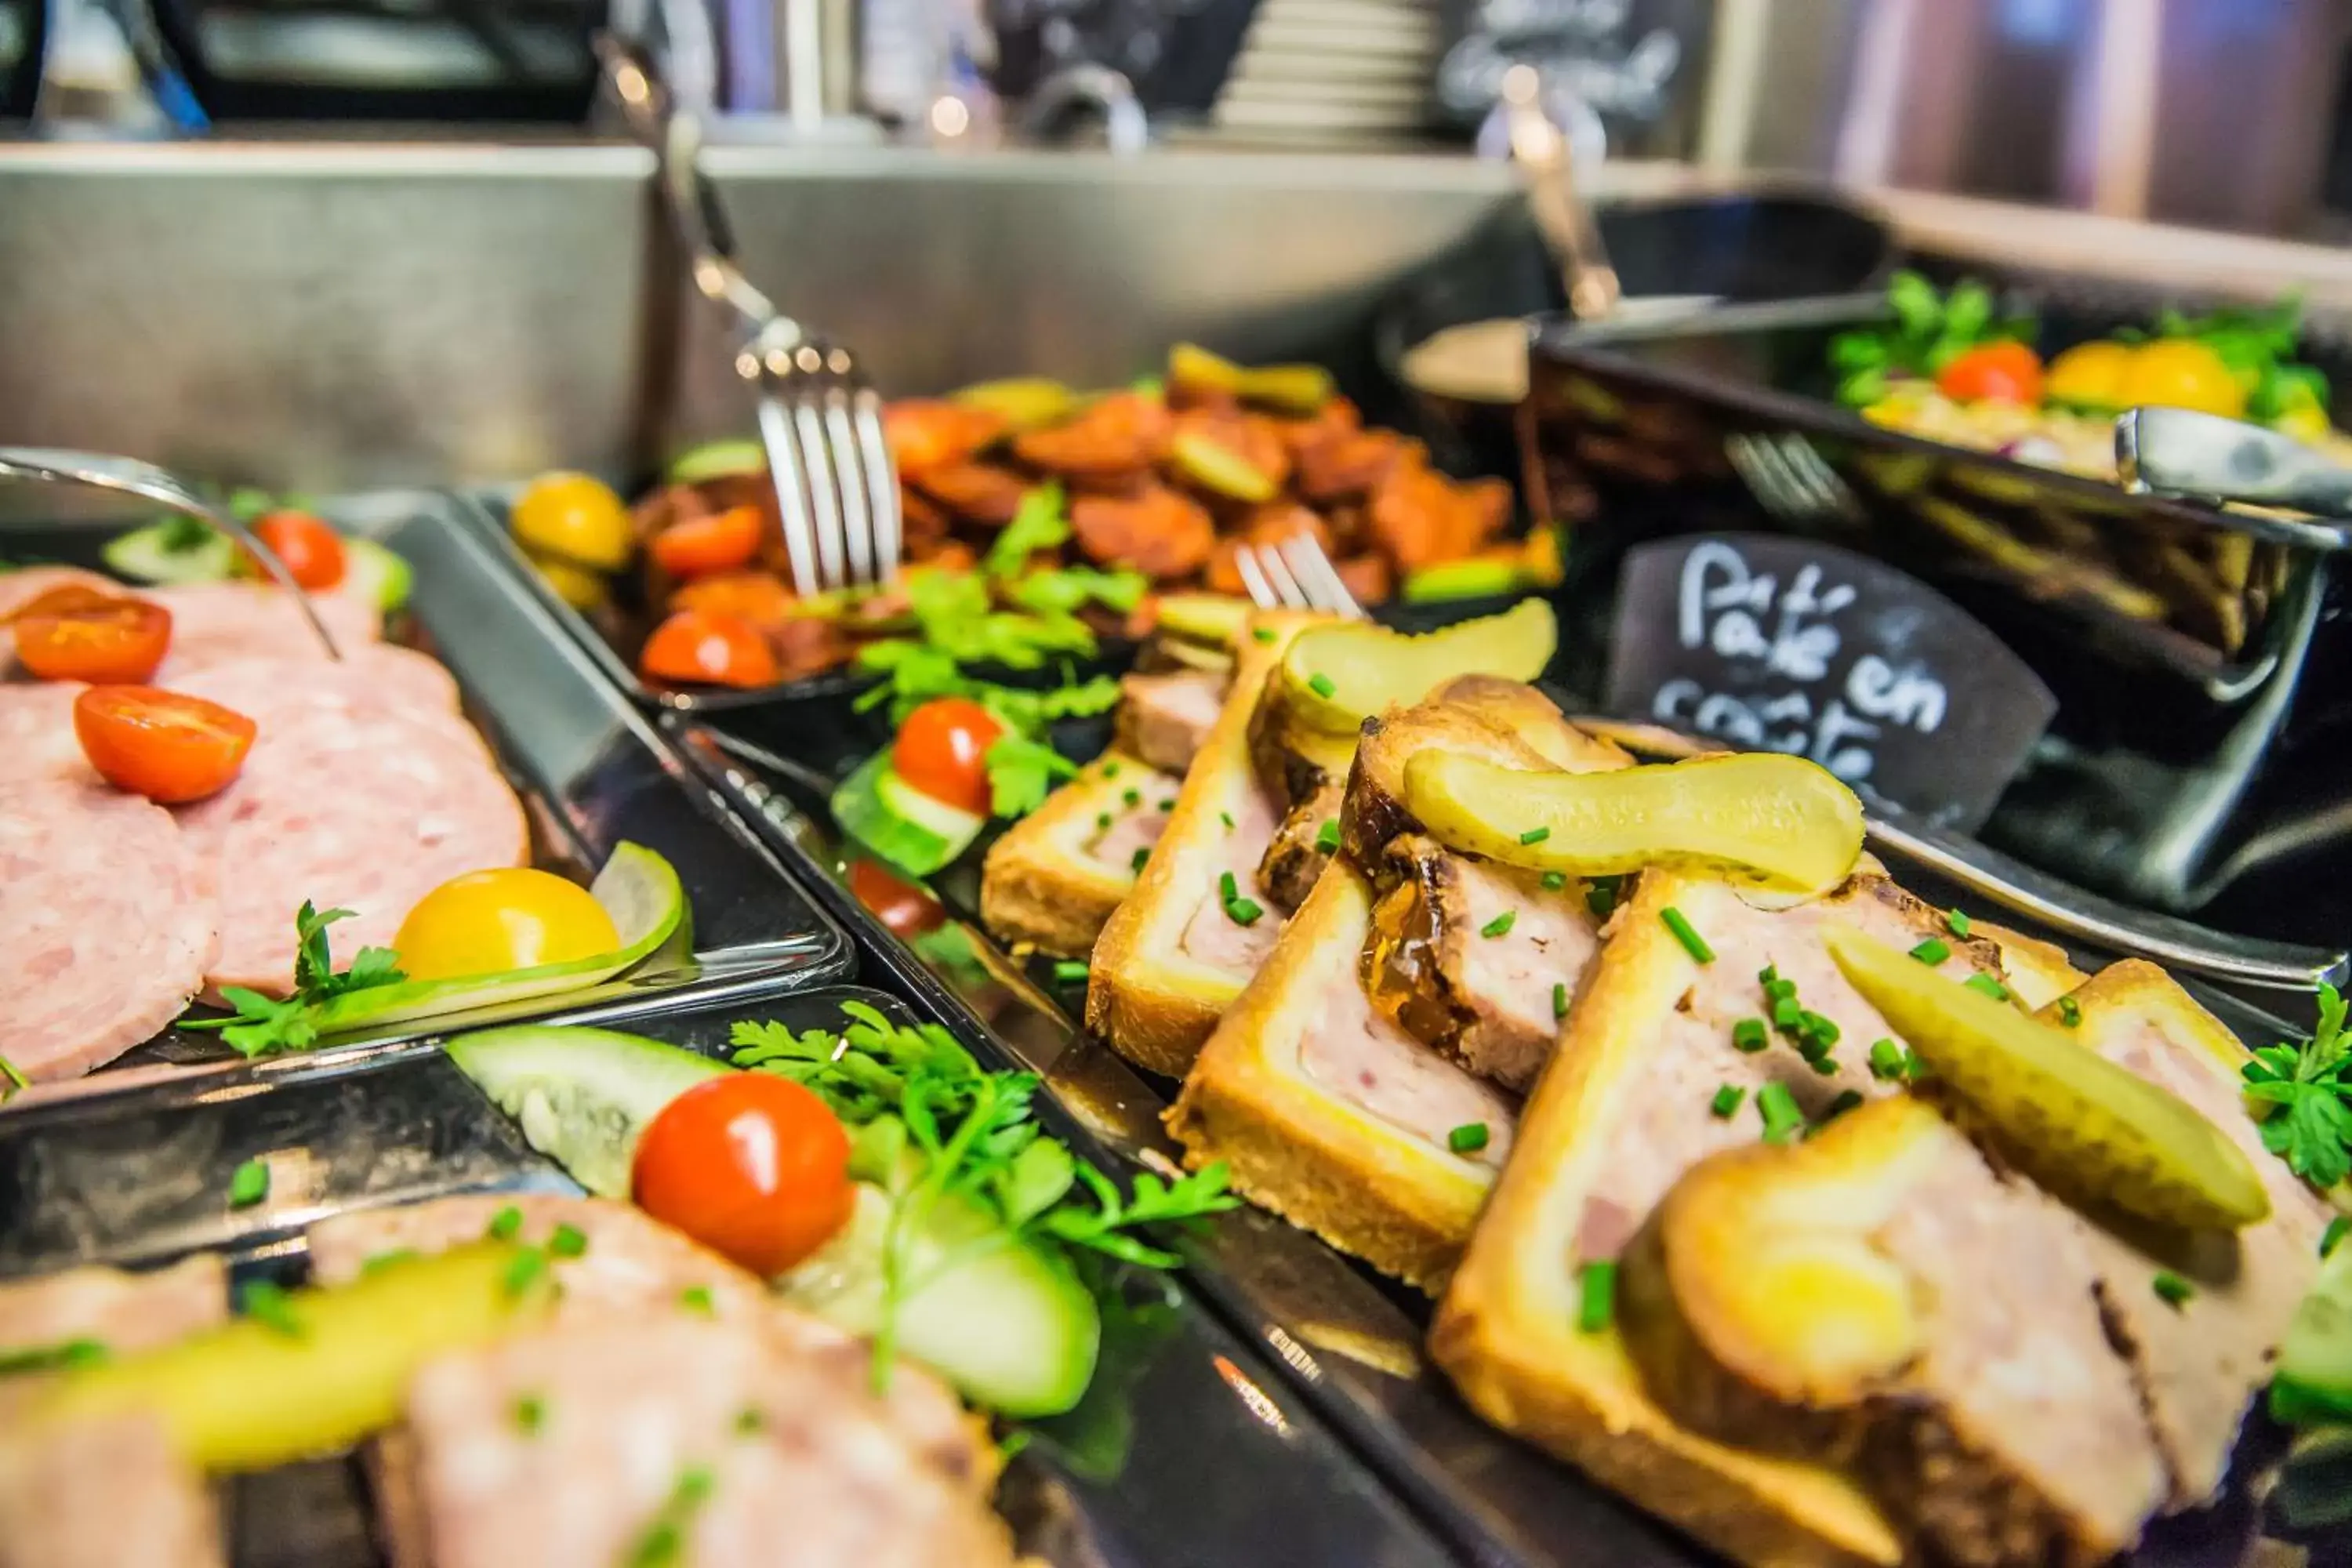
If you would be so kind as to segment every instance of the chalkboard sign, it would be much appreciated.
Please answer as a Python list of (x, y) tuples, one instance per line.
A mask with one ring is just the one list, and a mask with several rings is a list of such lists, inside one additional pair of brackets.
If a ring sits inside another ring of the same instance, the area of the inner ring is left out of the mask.
[(1979, 826), (2055, 713), (2056, 700), (2031, 669), (1976, 620), (1921, 583), (1875, 560), (1818, 542), (1764, 534), (1689, 536), (1641, 547), (1627, 555), (1615, 624), (1607, 700), (1617, 715), (1714, 738), (1737, 747), (1805, 754), (1861, 789), (1961, 831)]
[(1689, 153), (1714, 9), (1713, 0), (1454, 0), (1448, 12), (1448, 45), (1439, 65), (1434, 98), (1445, 116), (1460, 128), (1476, 127), (1496, 104), (1502, 74), (1514, 64), (1530, 64), (1541, 71), (1548, 89), (1596, 111), (1606, 129), (1609, 156), (1679, 157)]

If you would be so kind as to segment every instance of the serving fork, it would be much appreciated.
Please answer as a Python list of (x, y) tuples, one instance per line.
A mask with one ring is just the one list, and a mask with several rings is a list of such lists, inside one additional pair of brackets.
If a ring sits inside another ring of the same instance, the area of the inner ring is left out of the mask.
[(883, 427), (881, 398), (850, 350), (784, 316), (733, 260), (733, 241), (714, 187), (699, 168), (701, 121), (659, 88), (650, 72), (617, 40), (606, 35), (597, 44), (608, 84), (634, 133), (656, 156), (659, 186), (698, 292), (728, 313), (736, 330), (735, 370), (754, 390), (759, 430), (776, 500), (794, 587), (801, 595), (889, 583), (898, 573), (903, 537), (898, 478)]
[(1241, 543), (1236, 547), (1235, 564), (1250, 598), (1262, 608), (1318, 611), (1354, 619), (1365, 618), (1365, 612), (1344, 584), (1329, 556), (1312, 533), (1303, 531), (1271, 543)]
[(0, 447), (0, 478), (78, 485), (132, 497), (202, 521), (238, 542), (278, 584), (288, 591), (332, 660), (344, 657), (304, 590), (283, 563), (240, 518), (200, 497), (194, 489), (157, 466), (130, 458), (66, 449)]

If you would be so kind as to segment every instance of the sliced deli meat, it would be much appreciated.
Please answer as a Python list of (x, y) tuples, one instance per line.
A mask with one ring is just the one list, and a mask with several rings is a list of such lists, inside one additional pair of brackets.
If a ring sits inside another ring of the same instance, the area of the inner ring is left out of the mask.
[(206, 978), (212, 990), (238, 985), (281, 996), (293, 986), (297, 914), (304, 901), (353, 912), (329, 931), (340, 963), (368, 945), (389, 945), (406, 912), (429, 891), (458, 874), (524, 863), (529, 836), (522, 806), (476, 736), (456, 721), (388, 706), (375, 710), (297, 700), (252, 716), (261, 730), (236, 781), (218, 795), (179, 812), (182, 831), (215, 870), (220, 889), (221, 950)]
[(88, 570), (68, 566), (31, 566), (0, 572), (0, 622), (7, 619), (44, 594), (59, 587), (78, 586), (113, 595), (131, 592), (121, 584)]
[(12, 999), (0, 1023), (0, 1054), (34, 1081), (72, 1078), (102, 1065), (160, 1031), (198, 994), (221, 946), (214, 857), (176, 826), (171, 814), (143, 799), (91, 784), (40, 780), (0, 785), (0, 991)]
[(73, 702), (86, 688), (77, 681), (27, 682), (0, 684), (0, 785), (38, 780), (65, 780), (95, 785), (100, 781), (81, 751), (73, 728)]
[[(156, 683), (171, 686), (197, 669), (233, 660), (257, 657), (326, 661), (327, 653), (293, 595), (273, 584), (237, 581), (189, 584), (141, 591), (139, 595), (162, 605), (173, 615), (172, 645)], [(310, 602), (344, 656), (382, 637), (381, 616), (373, 603), (346, 588), (310, 595)]]
[(214, 701), (257, 720), (316, 710), (348, 713), (393, 709), (421, 716), (457, 721), (460, 698), (456, 680), (445, 667), (425, 654), (392, 645), (371, 643), (351, 649), (341, 662), (266, 657), (237, 658), (205, 666), (172, 681), (173, 689)]
[(0, 1432), (0, 1568), (218, 1568), (226, 1562), (215, 1499), (201, 1476), (175, 1452), (161, 1422), (141, 1412), (77, 1421), (21, 1436)]

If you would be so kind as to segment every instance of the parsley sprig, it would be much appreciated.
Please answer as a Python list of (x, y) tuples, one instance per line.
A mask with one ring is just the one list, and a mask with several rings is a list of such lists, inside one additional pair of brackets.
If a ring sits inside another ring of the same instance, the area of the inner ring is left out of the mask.
[(327, 928), (335, 921), (352, 917), (354, 911), (343, 908), (320, 911), (307, 900), (295, 919), (298, 940), (293, 992), (282, 1002), (245, 987), (223, 987), (223, 998), (237, 1011), (227, 1017), (185, 1021), (184, 1028), (220, 1028), (223, 1039), (248, 1058), (311, 1048), (318, 1041), (320, 1020), (327, 1004), (348, 993), (404, 981), (396, 952), (387, 948), (363, 947), (344, 972), (334, 970)]
[[(787, 1077), (821, 1095), (854, 1133), (854, 1172), (887, 1190), (894, 1201), (882, 1244), (883, 1308), (874, 1352), (877, 1383), (886, 1380), (895, 1357), (898, 1310), (930, 1280), (993, 1250), (1015, 1244), (1095, 1254), (1148, 1268), (1172, 1268), (1181, 1259), (1139, 1233), (1148, 1226), (1181, 1224), (1236, 1206), (1222, 1163), (1173, 1181), (1140, 1173), (1129, 1194), (1041, 1128), (1034, 1118), (1035, 1074), (984, 1069), (942, 1026), (899, 1026), (864, 1003), (845, 1003), (848, 1026), (839, 1033), (817, 1028), (797, 1034), (778, 1023), (738, 1022), (730, 1034), (735, 1065)], [(950, 1196), (977, 1206), (997, 1222), (988, 1233), (950, 1251), (921, 1279), (912, 1275), (913, 1243), (932, 1209)]]
[(2285, 1160), (2294, 1173), (2324, 1191), (2352, 1176), (2352, 1041), (2346, 1038), (2347, 1001), (2333, 986), (2320, 986), (2318, 1031), (2308, 1040), (2258, 1048), (2241, 1070), (2248, 1097), (2258, 1106), (2264, 1148)]

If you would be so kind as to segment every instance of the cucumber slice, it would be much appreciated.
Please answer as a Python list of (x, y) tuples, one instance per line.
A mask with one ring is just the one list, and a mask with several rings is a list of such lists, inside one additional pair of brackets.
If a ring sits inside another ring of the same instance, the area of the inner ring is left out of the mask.
[(225, 580), (235, 573), (238, 551), (234, 539), (194, 518), (170, 517), (114, 538), (104, 546), (101, 556), (108, 568), (119, 576), (143, 584), (172, 584)]
[(2352, 1245), (2339, 1245), (2322, 1266), (2315, 1282), (2297, 1310), (2282, 1347), (2270, 1397), (2272, 1414), (2279, 1420), (2294, 1425), (2352, 1421)]
[(1405, 578), (1401, 595), (1407, 604), (1433, 603), (1501, 595), (1517, 590), (1526, 580), (1518, 562), (1491, 557), (1475, 557), (1423, 567)]
[(688, 1050), (625, 1033), (577, 1026), (519, 1026), (457, 1036), (446, 1047), (448, 1058), (502, 1110), (516, 1120), (530, 1146), (556, 1160), (581, 1185), (600, 1197), (627, 1199), (637, 1143), (652, 1119), (686, 1089), (734, 1069)]
[(407, 560), (387, 547), (369, 539), (348, 538), (344, 539), (347, 581), (351, 588), (374, 605), (379, 611), (388, 614), (402, 607), (408, 599), (413, 584), (413, 571)]
[(319, 1031), (327, 1036), (492, 1005), (509, 1004), (593, 985), (641, 964), (667, 944), (680, 941), (690, 952), (690, 923), (684, 891), (676, 871), (663, 858), (638, 844), (621, 842), (589, 889), (611, 916), (623, 945), (610, 952), (497, 973), (379, 985), (345, 993), (321, 1008)]
[[(1034, 1417), (1061, 1414), (1076, 1405), (1091, 1380), (1099, 1352), (1102, 1320), (1096, 1300), (1067, 1264), (1020, 1241), (1003, 1238), (996, 1218), (965, 1199), (950, 1194), (939, 1199), (909, 1242), (905, 1275), (917, 1288), (898, 1307), (898, 1345), (976, 1402), (1008, 1416)], [(860, 1182), (851, 1220), (825, 1247), (777, 1282), (786, 1298), (848, 1331), (870, 1337), (882, 1326), (883, 1247), (894, 1205), (881, 1188)]]
[(674, 459), (666, 475), (670, 483), (689, 484), (750, 473), (763, 473), (768, 466), (765, 449), (758, 440), (744, 438), (713, 440), (696, 447)]
[(929, 876), (948, 866), (965, 851), (985, 826), (983, 819), (924, 796), (904, 785), (891, 769), (888, 752), (877, 753), (854, 771), (833, 794), (829, 805), (844, 832), (878, 857), (915, 877)]

